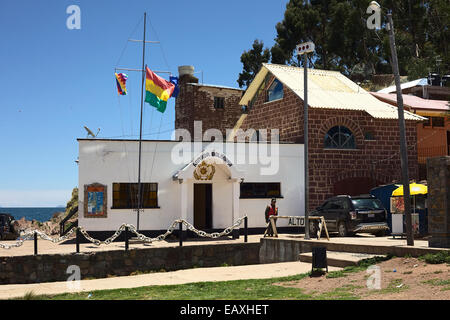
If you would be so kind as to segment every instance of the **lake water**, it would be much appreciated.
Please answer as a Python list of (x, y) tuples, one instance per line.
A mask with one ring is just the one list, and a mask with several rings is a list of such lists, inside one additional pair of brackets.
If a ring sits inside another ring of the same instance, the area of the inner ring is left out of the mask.
[(58, 207), (44, 208), (40, 207), (32, 208), (18, 208), (0, 207), (0, 213), (10, 213), (17, 221), (23, 217), (28, 220), (34, 219), (38, 221), (43, 222), (47, 221), (51, 219), (54, 213), (59, 212), (64, 212), (66, 208), (62, 207)]

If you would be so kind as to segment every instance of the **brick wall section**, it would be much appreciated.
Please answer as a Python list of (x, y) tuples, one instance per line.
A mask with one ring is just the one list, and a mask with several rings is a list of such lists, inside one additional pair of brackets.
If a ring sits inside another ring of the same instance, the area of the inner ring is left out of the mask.
[[(309, 159), (310, 193), (309, 205), (310, 209), (317, 207), (326, 199), (334, 195), (334, 186), (337, 182), (351, 178), (370, 178), (379, 184), (400, 181), (401, 177), (400, 154), (398, 120), (375, 119), (367, 113), (362, 111), (309, 108)], [(280, 132), (280, 141), (285, 142), (304, 143), (303, 120), (303, 101), (288, 88), (284, 85), (284, 99), (265, 103), (265, 95), (261, 94), (255, 100), (253, 105), (248, 111), (248, 115), (241, 128), (245, 130), (252, 128), (256, 130), (263, 129), (278, 128)], [(347, 126), (353, 133), (356, 140), (357, 150), (328, 150), (323, 148), (325, 134), (328, 130), (337, 125)], [(406, 121), (406, 130), (408, 149), (409, 179), (416, 179), (418, 175), (417, 150), (417, 121)], [(371, 132), (376, 140), (370, 141), (364, 140), (364, 132)], [(266, 81), (268, 87), (272, 81)]]
[[(193, 139), (194, 137), (194, 121), (203, 121), (202, 134), (208, 129), (212, 128), (219, 129), (226, 139), (226, 129), (232, 129), (242, 114), (242, 110), (239, 104), (243, 91), (238, 89), (232, 89), (210, 86), (197, 85), (183, 81), (185, 79), (180, 79), (180, 93), (176, 100), (175, 113), (175, 129), (183, 128), (189, 130)], [(224, 109), (216, 109), (214, 106), (214, 97), (224, 97)]]
[(429, 247), (446, 248), (450, 248), (450, 156), (445, 157), (437, 157), (427, 159), (428, 202), (428, 231), (430, 235), (429, 242)]

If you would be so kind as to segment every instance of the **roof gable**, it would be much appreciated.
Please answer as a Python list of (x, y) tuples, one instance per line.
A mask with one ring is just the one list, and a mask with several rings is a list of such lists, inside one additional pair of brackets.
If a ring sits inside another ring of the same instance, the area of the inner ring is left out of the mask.
[[(308, 105), (312, 108), (318, 108), (365, 111), (375, 118), (388, 119), (398, 119), (398, 113), (397, 108), (386, 103), (380, 101), (355, 83), (337, 71), (332, 71), (312, 69), (308, 69)], [(248, 105), (249, 101), (255, 96), (262, 82), (268, 73), (272, 74), (280, 81), (296, 94), (299, 98), (304, 99), (304, 69), (296, 67), (272, 64), (264, 64), (245, 93), (240, 102), (241, 105)], [(405, 111), (405, 120), (424, 120), (424, 118)]]

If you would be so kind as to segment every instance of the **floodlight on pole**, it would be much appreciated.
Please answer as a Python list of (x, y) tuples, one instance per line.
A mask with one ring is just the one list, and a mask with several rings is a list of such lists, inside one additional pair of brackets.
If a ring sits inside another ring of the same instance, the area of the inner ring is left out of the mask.
[(313, 53), (315, 50), (315, 44), (312, 42), (305, 42), (307, 43), (300, 44), (296, 46), (296, 49), (297, 55), (302, 55), (308, 53)]
[(298, 56), (303, 55), (304, 79), (304, 120), (304, 170), (305, 192), (304, 196), (305, 212), (305, 235), (304, 239), (310, 240), (310, 236), (309, 231), (310, 231), (309, 220), (309, 177), (308, 154), (308, 93), (307, 78), (308, 60), (307, 53), (313, 53), (315, 49), (315, 44), (312, 42), (307, 42), (302, 44), (297, 45), (296, 52)]

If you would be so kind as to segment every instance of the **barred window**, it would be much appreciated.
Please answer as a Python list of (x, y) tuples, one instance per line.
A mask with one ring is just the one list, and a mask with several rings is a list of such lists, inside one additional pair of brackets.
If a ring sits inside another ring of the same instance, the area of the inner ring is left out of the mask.
[(281, 198), (281, 190), (280, 183), (241, 183), (240, 188), (240, 198)]
[(224, 97), (214, 97), (214, 108), (219, 109), (224, 109), (224, 105), (225, 99)]
[[(138, 183), (113, 183), (113, 209), (133, 209), (137, 208), (138, 204)], [(158, 199), (157, 195), (158, 191), (158, 183), (141, 183), (141, 200), (142, 208), (158, 208)]]
[(328, 131), (325, 136), (324, 143), (324, 148), (337, 149), (356, 149), (356, 145), (354, 136), (352, 132), (347, 128), (343, 126), (335, 126)]

